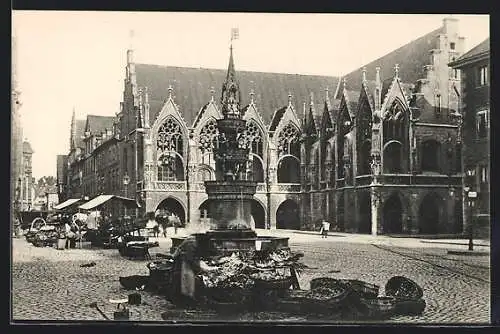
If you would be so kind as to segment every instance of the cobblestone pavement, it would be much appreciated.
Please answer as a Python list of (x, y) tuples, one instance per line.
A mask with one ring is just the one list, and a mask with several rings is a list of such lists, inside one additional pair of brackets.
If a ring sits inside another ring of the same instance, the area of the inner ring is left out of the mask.
[[(308, 289), (310, 280), (315, 277), (328, 276), (336, 278), (360, 279), (380, 286), (382, 295), (385, 283), (392, 276), (403, 275), (414, 280), (423, 287), (427, 307), (422, 315), (393, 317), (385, 322), (409, 323), (489, 323), (490, 317), (489, 256), (466, 256), (448, 255), (444, 248), (405, 248), (386, 245), (376, 245), (356, 243), (336, 242), (334, 238), (322, 239), (318, 236), (300, 237), (290, 236), (290, 248), (304, 252), (303, 262), (311, 268), (304, 270), (299, 278), (301, 288)], [(108, 300), (127, 296), (130, 292), (123, 289), (118, 280), (119, 276), (138, 275), (147, 275), (146, 261), (133, 261), (121, 258), (116, 250), (88, 249), (76, 249), (60, 251), (50, 248), (37, 248), (29, 244), (23, 239), (13, 239), (12, 290), (12, 314), (14, 320), (105, 320), (96, 310), (88, 306), (95, 301), (107, 316), (113, 318), (114, 307)], [(319, 320), (312, 317), (293, 317), (277, 312), (264, 312), (229, 315), (218, 314), (212, 311), (178, 309), (161, 296), (141, 291), (143, 305), (130, 307), (132, 321), (160, 321), (164, 319), (174, 321), (224, 321), (228, 320), (247, 321), (302, 321)], [(153, 250), (153, 257), (155, 252), (167, 253), (170, 246), (169, 239), (160, 238), (160, 247)], [(91, 261), (96, 263), (95, 267), (83, 268), (79, 265)]]

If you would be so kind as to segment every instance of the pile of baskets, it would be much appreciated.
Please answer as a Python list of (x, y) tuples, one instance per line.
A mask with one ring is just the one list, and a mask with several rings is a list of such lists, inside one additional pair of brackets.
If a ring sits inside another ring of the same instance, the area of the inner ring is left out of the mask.
[(365, 319), (380, 320), (395, 315), (417, 315), (422, 313), (426, 305), (422, 298), (423, 292), (417, 283), (405, 277), (397, 276), (390, 279), (386, 286), (386, 296), (379, 296), (380, 286), (359, 280), (338, 279), (327, 277), (315, 278), (310, 283), (311, 290), (290, 290), (285, 298), (281, 299), (278, 306), (281, 311), (294, 313), (309, 314), (339, 315), (342, 319)]

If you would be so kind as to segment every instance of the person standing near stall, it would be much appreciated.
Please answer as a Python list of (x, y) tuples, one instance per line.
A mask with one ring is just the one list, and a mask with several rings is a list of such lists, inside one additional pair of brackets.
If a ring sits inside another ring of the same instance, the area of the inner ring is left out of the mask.
[(178, 246), (173, 255), (174, 261), (172, 277), (172, 296), (176, 302), (186, 306), (195, 305), (202, 292), (203, 282), (196, 276), (203, 272), (209, 272), (216, 271), (217, 267), (210, 266), (204, 261), (201, 258), (204, 246), (199, 244), (204, 235), (190, 235)]

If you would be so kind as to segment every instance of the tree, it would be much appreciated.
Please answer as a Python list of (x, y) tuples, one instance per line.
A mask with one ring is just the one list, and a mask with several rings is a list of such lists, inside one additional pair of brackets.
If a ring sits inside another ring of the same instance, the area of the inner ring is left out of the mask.
[(37, 180), (36, 187), (36, 196), (39, 197), (45, 196), (45, 192), (50, 189), (56, 187), (57, 184), (56, 179), (54, 176), (43, 176)]

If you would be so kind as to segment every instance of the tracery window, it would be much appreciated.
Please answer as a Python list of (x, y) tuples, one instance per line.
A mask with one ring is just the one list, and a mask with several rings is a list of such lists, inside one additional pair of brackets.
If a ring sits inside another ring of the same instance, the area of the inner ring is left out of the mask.
[(357, 130), (358, 164), (358, 175), (364, 175), (371, 174), (370, 159), (371, 161), (371, 144), (372, 122), (372, 115), (368, 105), (364, 103), (361, 109), (357, 126)]
[(338, 164), (337, 171), (337, 178), (340, 179), (344, 178), (344, 161), (343, 163), (344, 155), (344, 147), (345, 135), (351, 131), (351, 119), (347, 107), (344, 106), (341, 111), (338, 122), (337, 147)]
[(262, 158), (263, 156), (263, 137), (261, 132), (259, 128), (255, 122), (251, 121), (247, 121), (246, 126), (245, 134), (244, 135), (246, 140), (250, 143), (249, 148), (250, 146), (250, 152), (257, 155)]
[(408, 171), (409, 141), (409, 123), (408, 114), (398, 102), (395, 102), (387, 111), (384, 116), (383, 123), (384, 161), (384, 171), (390, 173), (399, 173)]
[(158, 170), (158, 181), (180, 181), (184, 180), (183, 161), (182, 157), (183, 155), (183, 137), (180, 125), (174, 118), (168, 118), (160, 127), (157, 134)]
[(293, 124), (288, 124), (283, 128), (279, 134), (278, 139), (278, 155), (280, 156), (289, 154), (299, 158), (300, 156), (299, 133), (297, 128)]
[(199, 147), (202, 153), (202, 163), (209, 165), (214, 161), (213, 154), (213, 144), (214, 138), (218, 137), (218, 131), (217, 124), (215, 119), (210, 119), (203, 127), (200, 132)]

